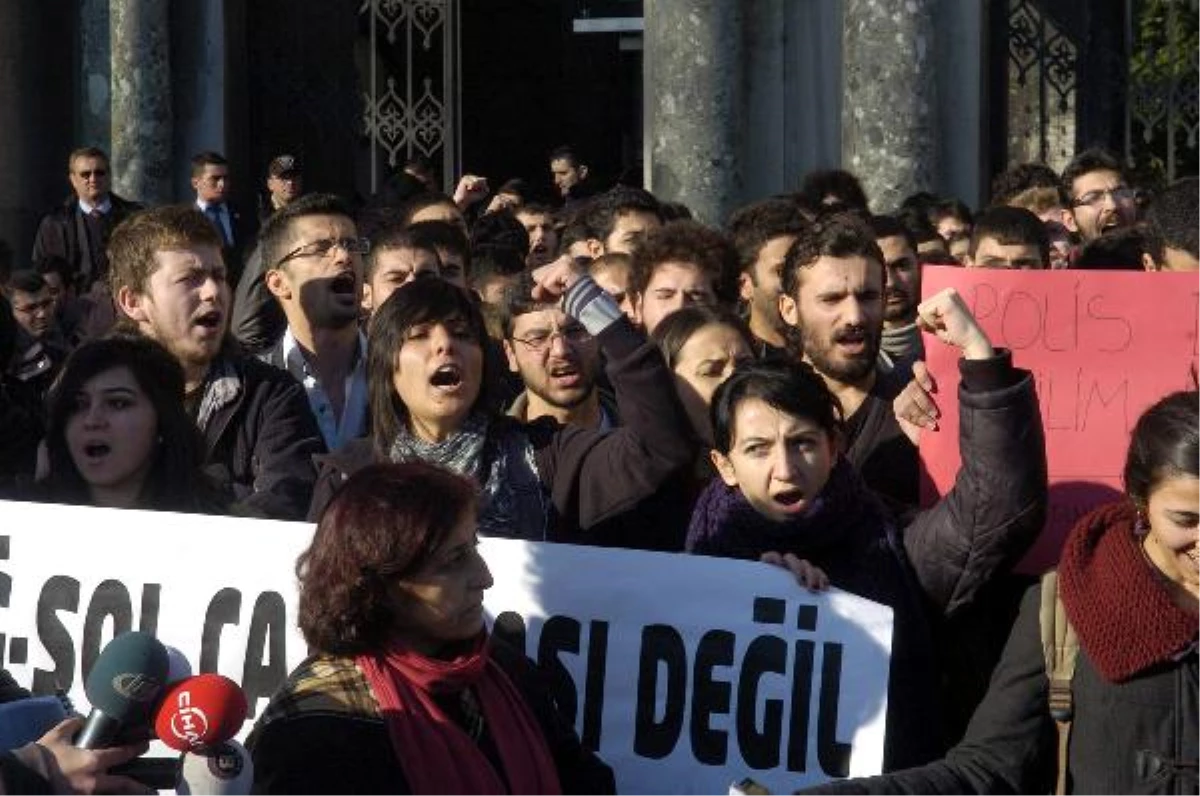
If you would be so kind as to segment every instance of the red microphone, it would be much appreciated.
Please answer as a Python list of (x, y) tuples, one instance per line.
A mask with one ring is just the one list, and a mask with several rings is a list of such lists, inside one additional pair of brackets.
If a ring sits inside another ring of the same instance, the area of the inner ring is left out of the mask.
[(235, 682), (219, 674), (206, 673), (184, 679), (170, 686), (159, 705), (154, 724), (158, 738), (170, 748), (183, 752), (194, 751), (218, 745), (234, 737), (240, 730), (248, 712), (246, 696)]

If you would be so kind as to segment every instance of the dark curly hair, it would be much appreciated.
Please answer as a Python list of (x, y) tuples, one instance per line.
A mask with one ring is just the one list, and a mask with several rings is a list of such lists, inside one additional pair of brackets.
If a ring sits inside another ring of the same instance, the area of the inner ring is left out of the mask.
[(649, 233), (643, 243), (635, 250), (632, 258), (629, 289), (635, 295), (643, 295), (657, 266), (670, 262), (692, 263), (697, 266), (709, 277), (718, 301), (725, 304), (732, 304), (737, 297), (736, 281), (739, 273), (737, 253), (731, 241), (722, 232), (695, 221), (685, 220), (671, 222)]
[(298, 625), (309, 647), (317, 653), (351, 655), (381, 648), (396, 624), (391, 589), (396, 582), (416, 574), (442, 545), (468, 512), (474, 512), (478, 495), (472, 482), (437, 466), (422, 462), (373, 464), (357, 472), (338, 491), (320, 517), (312, 542), (297, 560), (296, 571), (299, 581)]

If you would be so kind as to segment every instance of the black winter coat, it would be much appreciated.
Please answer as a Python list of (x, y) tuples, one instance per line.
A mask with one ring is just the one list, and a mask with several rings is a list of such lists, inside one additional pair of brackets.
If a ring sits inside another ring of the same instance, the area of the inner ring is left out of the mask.
[(236, 500), (252, 514), (283, 520), (303, 520), (311, 499), (316, 473), (313, 457), (325, 453), (326, 449), (303, 388), (289, 373), (246, 356), (228, 356), (225, 361), (232, 363), (237, 387), (201, 428), (207, 451), (205, 466), (219, 481), (230, 485)]
[(834, 586), (891, 607), (895, 614), (889, 679), (884, 771), (913, 766), (939, 758), (946, 748), (941, 728), (940, 682), (933, 642), (933, 627), (938, 618), (964, 610), (993, 576), (1022, 555), (1043, 526), (1047, 496), (1047, 475), (1043, 429), (1031, 373), (1013, 368), (1007, 351), (988, 360), (960, 361), (960, 445), (962, 464), (952, 491), (899, 532), (881, 519), (875, 527), (848, 527), (829, 548), (813, 552), (802, 534), (766, 533), (742, 533), (740, 539), (707, 538), (690, 548), (699, 553), (757, 559), (765, 551), (791, 552), (825, 570)]

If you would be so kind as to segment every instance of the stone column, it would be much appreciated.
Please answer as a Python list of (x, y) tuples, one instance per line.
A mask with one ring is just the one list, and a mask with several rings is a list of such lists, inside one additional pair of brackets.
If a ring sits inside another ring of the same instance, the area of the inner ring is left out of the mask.
[(858, 175), (875, 212), (892, 212), (904, 197), (919, 190), (930, 190), (936, 169), (936, 103), (934, 75), (933, 0), (845, 0), (843, 34), (842, 167)]
[(172, 138), (171, 88), (169, 60), (168, 0), (112, 0), (110, 7), (112, 70), (111, 74), (112, 96), (112, 161), (115, 192), (126, 198), (156, 204), (171, 201)]
[(726, 0), (646, 0), (644, 19), (645, 170), (647, 187), (662, 200), (683, 202), (704, 223), (721, 224), (741, 200), (742, 180), (740, 157), (744, 119), (742, 78), (743, 3)]
[(79, 146), (97, 146), (107, 151), (111, 151), (111, 73), (112, 63), (109, 0), (81, 0), (79, 7), (81, 49), (80, 54), (80, 95)]

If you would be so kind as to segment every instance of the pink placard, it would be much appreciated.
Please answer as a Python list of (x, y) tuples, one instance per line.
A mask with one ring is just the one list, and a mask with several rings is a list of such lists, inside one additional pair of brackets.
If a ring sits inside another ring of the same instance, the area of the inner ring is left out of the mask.
[[(1194, 388), (1200, 306), (1200, 281), (1195, 274), (1104, 271), (1026, 271), (927, 266), (923, 270), (923, 296), (928, 297), (949, 286), (958, 290), (995, 346), (1012, 350), (1014, 365), (1033, 372), (1046, 436), (1050, 489), (1047, 527), (1016, 570), (1035, 575), (1056, 564), (1066, 534), (1079, 517), (1098, 504), (1118, 498), (1122, 490), (1121, 476), (1130, 433), (1142, 411), (1171, 391)], [(927, 363), (938, 385), (936, 399), (942, 416), (939, 432), (921, 434), (922, 502), (928, 506), (951, 485), (959, 467), (958, 432), (958, 350), (926, 336)]]

